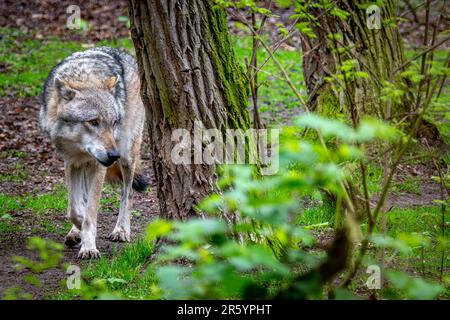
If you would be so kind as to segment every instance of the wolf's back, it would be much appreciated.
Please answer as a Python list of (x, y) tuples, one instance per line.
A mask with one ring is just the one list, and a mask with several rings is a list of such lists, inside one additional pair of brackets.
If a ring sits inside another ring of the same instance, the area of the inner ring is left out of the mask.
[[(76, 52), (64, 59), (52, 69), (45, 83), (42, 98), (43, 107), (48, 102), (49, 92), (53, 90), (55, 76), (69, 82), (76, 87), (83, 88), (95, 85), (104, 78), (119, 75), (122, 80), (122, 85), (127, 78), (137, 73), (137, 65), (134, 57), (122, 50), (106, 47), (97, 47), (80, 52)], [(122, 92), (118, 89), (116, 93), (121, 101), (125, 97), (119, 96)]]

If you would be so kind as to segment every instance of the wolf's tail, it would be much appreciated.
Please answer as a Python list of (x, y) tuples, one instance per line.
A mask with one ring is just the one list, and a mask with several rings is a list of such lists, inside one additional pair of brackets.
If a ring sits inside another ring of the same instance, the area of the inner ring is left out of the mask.
[[(133, 182), (132, 186), (135, 191), (141, 192), (145, 192), (149, 186), (150, 182), (149, 178), (143, 175), (140, 165), (140, 160), (136, 164)], [(122, 174), (120, 166), (116, 161), (112, 166), (108, 167), (106, 175), (106, 181), (113, 184), (118, 184), (123, 181)]]
[(138, 174), (135, 173), (132, 186), (134, 190), (135, 190), (138, 192), (145, 192), (147, 189), (150, 183), (149, 178), (140, 173)]

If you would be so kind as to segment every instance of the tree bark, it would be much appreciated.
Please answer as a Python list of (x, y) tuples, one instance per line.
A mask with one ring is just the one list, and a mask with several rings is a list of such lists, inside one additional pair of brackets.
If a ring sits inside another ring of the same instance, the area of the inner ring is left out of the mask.
[(160, 217), (168, 219), (186, 219), (197, 214), (194, 208), (200, 201), (214, 189), (215, 166), (202, 164), (174, 164), (171, 159), (172, 148), (179, 142), (170, 140), (173, 129), (185, 129), (194, 135), (194, 125), (198, 120), (206, 129), (218, 129), (222, 131), (228, 128), (249, 128), (249, 118), (247, 108), (248, 98), (247, 85), (242, 68), (236, 62), (227, 26), (226, 16), (222, 9), (213, 7), (212, 1), (196, 0), (148, 0), (144, 1), (128, 0), (132, 27), (131, 31), (141, 75), (141, 94), (145, 105), (151, 148), (153, 168), (157, 183), (157, 193), (160, 205)]
[[(402, 81), (405, 86), (409, 85), (406, 79), (401, 79), (399, 67), (403, 64), (405, 60), (401, 38), (395, 23), (395, 8), (392, 0), (385, 1), (380, 9), (381, 17), (381, 29), (369, 29), (366, 23), (367, 19), (365, 7), (366, 2), (362, 0), (340, 0), (332, 3), (337, 7), (350, 13), (346, 20), (334, 15), (327, 9), (310, 6), (307, 12), (317, 19), (317, 23), (310, 23), (317, 38), (303, 36), (302, 47), (304, 55), (303, 60), (304, 76), (309, 96), (309, 105), (311, 109), (315, 109), (331, 117), (342, 112), (348, 120), (353, 107), (353, 122), (357, 123), (360, 115), (368, 114), (383, 119), (392, 118), (400, 118), (413, 109), (412, 98), (408, 95), (400, 105), (393, 106), (380, 99), (382, 89), (387, 81)], [(339, 67), (343, 62), (352, 59), (357, 60), (355, 71), (367, 72), (368, 78), (354, 77), (342, 80), (340, 84), (342, 91), (332, 87), (325, 78), (337, 73)], [(329, 34), (340, 34), (337, 40), (331, 40)]]

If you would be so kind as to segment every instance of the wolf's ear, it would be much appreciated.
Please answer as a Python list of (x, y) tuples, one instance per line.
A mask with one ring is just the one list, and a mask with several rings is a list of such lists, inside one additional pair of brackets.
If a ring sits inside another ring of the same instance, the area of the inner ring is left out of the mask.
[(105, 85), (108, 91), (112, 92), (117, 84), (119, 80), (119, 75), (115, 75), (110, 77), (105, 80)]
[(69, 88), (66, 83), (62, 80), (60, 78), (56, 77), (54, 81), (54, 84), (57, 91), (59, 97), (67, 101), (68, 101), (72, 100), (75, 95), (75, 91)]

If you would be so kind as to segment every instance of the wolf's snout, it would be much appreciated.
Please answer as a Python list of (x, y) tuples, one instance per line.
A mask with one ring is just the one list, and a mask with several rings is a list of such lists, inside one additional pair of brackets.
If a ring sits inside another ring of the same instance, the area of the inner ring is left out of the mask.
[(120, 158), (120, 155), (118, 151), (116, 150), (111, 150), (113, 151), (108, 151), (107, 154), (109, 160), (113, 162)]
[(104, 152), (102, 157), (96, 157), (99, 162), (103, 165), (107, 167), (111, 166), (114, 162), (120, 158), (120, 155), (118, 151), (116, 150), (109, 150), (111, 151), (107, 151), (106, 154)]

